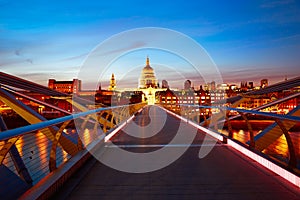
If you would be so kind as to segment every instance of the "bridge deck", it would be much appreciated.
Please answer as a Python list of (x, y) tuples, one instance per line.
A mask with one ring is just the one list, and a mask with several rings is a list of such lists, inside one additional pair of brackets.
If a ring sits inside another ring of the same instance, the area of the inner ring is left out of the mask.
[[(217, 143), (210, 153), (206, 157), (199, 159), (198, 154), (200, 147), (203, 143), (205, 133), (198, 131), (192, 146), (177, 160), (165, 168), (153, 172), (145, 173), (129, 173), (118, 171), (97, 162), (92, 166), (69, 195), (67, 199), (273, 199), (299, 199), (299, 190), (294, 186), (259, 165), (254, 161), (244, 157), (234, 150), (225, 144)], [(178, 128), (180, 120), (168, 114), (165, 126), (155, 135), (149, 138), (139, 139), (133, 137), (127, 134), (122, 130), (112, 139), (113, 143), (129, 151), (136, 152), (147, 152), (158, 150), (161, 145), (168, 144), (172, 139)], [(146, 125), (151, 121), (147, 115), (149, 109), (145, 109), (137, 117), (124, 128), (128, 130), (136, 123), (142, 125)], [(159, 123), (161, 119), (159, 115), (161, 109), (155, 108), (156, 117), (152, 118), (151, 123)], [(196, 131), (194, 127), (187, 125), (183, 128), (187, 133)], [(113, 148), (107, 145), (105, 155), (109, 155)], [(179, 144), (182, 146), (171, 146), (166, 148), (183, 148), (185, 144)], [(63, 188), (62, 194), (66, 195), (68, 188)], [(210, 138), (212, 146), (214, 143), (212, 138)], [(144, 134), (142, 130), (139, 134)]]

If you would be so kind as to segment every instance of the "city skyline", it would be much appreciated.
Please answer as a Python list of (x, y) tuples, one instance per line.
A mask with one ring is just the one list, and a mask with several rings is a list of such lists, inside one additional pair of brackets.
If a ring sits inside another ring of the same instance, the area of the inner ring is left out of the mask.
[[(166, 2), (154, 1), (137, 4), (130, 2), (90, 2), (76, 1), (72, 3), (54, 1), (47, 3), (37, 1), (25, 2), (17, 2), (1, 1), (0, 6), (3, 10), (0, 14), (0, 70), (47, 86), (47, 79), (54, 78), (61, 80), (71, 80), (76, 77), (79, 70), (87, 56), (96, 46), (113, 35), (130, 29), (146, 27), (162, 27), (180, 32), (190, 37), (197, 42), (206, 50), (221, 72), (224, 82), (238, 84), (242, 81), (252, 81), (257, 85), (261, 79), (267, 78), (271, 84), (300, 74), (300, 69), (298, 65), (300, 59), (297, 53), (300, 49), (300, 10), (299, 1), (262, 1), (230, 2), (223, 4), (213, 1), (189, 2), (177, 1), (171, 5)], [(146, 50), (124, 56), (112, 64), (116, 79), (123, 79), (124, 85), (131, 84), (129, 77), (127, 81), (120, 76), (125, 73), (121, 70), (134, 65), (138, 72), (144, 67), (144, 62), (147, 55), (151, 58), (151, 65), (155, 70), (160, 83), (163, 79), (167, 80), (172, 87), (182, 87), (183, 78), (178, 85), (172, 83), (173, 76), (159, 77), (169, 69), (180, 70), (186, 64), (181, 60), (157, 51)], [(109, 81), (111, 73), (108, 71), (102, 82)], [(87, 85), (83, 89), (89, 89)]]
[[(113, 71), (109, 70), (110, 71), (103, 76), (105, 76), (110, 78), (109, 80), (103, 80), (103, 81), (99, 83), (100, 84), (102, 89), (108, 89), (110, 86), (111, 80), (110, 80), (113, 75), (116, 84), (116, 89), (134, 89), (134, 88), (138, 89), (140, 84), (139, 85), (140, 79), (140, 74), (143, 70), (146, 65), (144, 64), (145, 65), (140, 65), (135, 68), (138, 73), (134, 73), (128, 72), (130, 76), (130, 82), (125, 78), (125, 80), (119, 80), (118, 79)], [(184, 85), (186, 81), (190, 81), (191, 83), (191, 87), (196, 90), (199, 90), (202, 85), (203, 87), (212, 83), (210, 82), (204, 82), (203, 80), (191, 79), (193, 80), (187, 79), (178, 79), (178, 77), (172, 77), (172, 79), (164, 79), (165, 76), (160, 76), (165, 73), (167, 72), (163, 70), (162, 70), (157, 73), (151, 62), (150, 65), (153, 69), (156, 77), (160, 77), (161, 78), (157, 79), (158, 83), (158, 87), (162, 87), (162, 83), (163, 81), (167, 81), (168, 85), (171, 89), (184, 89)], [(257, 87), (261, 87), (262, 82), (261, 84), (262, 79), (267, 81), (267, 85), (271, 84), (278, 83), (268, 79), (264, 78), (257, 80), (256, 82), (252, 80), (243, 80), (238, 83), (227, 82), (223, 81), (222, 83), (215, 83), (220, 85), (223, 84), (227, 84), (227, 86), (234, 85), (238, 86), (237, 87), (237, 88), (241, 88), (243, 84), (243, 86), (248, 87), (250, 83), (253, 84), (251, 88)], [(122, 76), (121, 74), (117, 74), (123, 79), (127, 76), (126, 75), (126, 74)], [(164, 66), (161, 64), (154, 64), (158, 66)], [(283, 79), (278, 81), (280, 82), (284, 80)], [(149, 56), (146, 58), (150, 60)], [(287, 79), (287, 76), (283, 78)], [(177, 85), (174, 88), (173, 85)], [(180, 76), (179, 72), (177, 75)]]

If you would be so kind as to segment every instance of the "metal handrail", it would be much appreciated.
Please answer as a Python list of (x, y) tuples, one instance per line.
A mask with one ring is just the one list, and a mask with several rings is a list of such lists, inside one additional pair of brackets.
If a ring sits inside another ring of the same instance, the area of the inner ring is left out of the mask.
[(284, 115), (272, 113), (259, 111), (255, 110), (251, 110), (235, 108), (224, 106), (205, 106), (201, 105), (183, 104), (179, 104), (179, 106), (183, 106), (199, 108), (210, 108), (224, 110), (224, 111), (229, 110), (245, 113), (258, 115), (275, 118), (283, 120), (287, 120), (296, 121), (300, 122), (300, 117), (287, 115)]
[[(225, 106), (209, 106), (189, 104), (179, 104), (179, 107), (184, 108), (186, 107), (187, 110), (191, 109), (186, 113), (188, 118), (190, 118), (189, 114), (191, 110), (196, 109), (200, 110), (204, 108), (209, 109), (217, 109), (224, 114), (224, 118), (220, 118), (212, 123), (209, 127), (213, 127), (219, 133), (219, 128), (216, 124), (227, 122), (228, 124), (228, 135), (224, 134), (229, 138), (235, 140), (240, 140), (235, 138), (234, 138), (232, 126), (230, 122), (231, 118), (228, 117), (228, 111), (234, 111), (238, 112), (241, 117), (245, 120), (249, 133), (249, 140), (242, 143), (248, 144), (250, 148), (255, 149), (260, 152), (267, 148), (271, 144), (280, 137), (280, 134), (284, 135), (284, 137), (288, 147), (289, 156), (288, 157), (288, 168), (292, 169), (297, 171), (297, 160), (296, 149), (292, 141), (292, 138), (288, 130), (294, 125), (300, 121), (299, 113), (300, 105), (294, 108), (290, 113), (286, 115), (264, 112), (256, 110), (251, 110), (236, 108)], [(274, 119), (275, 123), (267, 128), (259, 134), (255, 136), (247, 115), (259, 115)], [(262, 134), (267, 134), (272, 129), (276, 127), (272, 133), (272, 140), (262, 140), (263, 136)], [(293, 112), (298, 112), (297, 116)], [(206, 117), (204, 120), (207, 121)], [(223, 135), (223, 133), (220, 134)]]
[(35, 131), (52, 126), (71, 120), (86, 116), (88, 115), (97, 113), (103, 111), (115, 109), (124, 107), (128, 107), (135, 104), (130, 104), (132, 105), (126, 105), (101, 108), (96, 109), (70, 115), (54, 119), (33, 124), (26, 126), (13, 129), (1, 132), (0, 133), (0, 141), (5, 140), (7, 140), (11, 138), (21, 136), (31, 132)]

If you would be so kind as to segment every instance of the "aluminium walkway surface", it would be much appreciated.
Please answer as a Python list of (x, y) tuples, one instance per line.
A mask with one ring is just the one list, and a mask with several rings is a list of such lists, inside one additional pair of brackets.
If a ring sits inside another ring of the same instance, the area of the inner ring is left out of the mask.
[[(187, 134), (198, 131), (192, 144), (182, 156), (170, 165), (166, 167), (153, 172), (143, 173), (132, 173), (122, 172), (108, 167), (94, 159), (89, 168), (78, 173), (72, 178), (76, 183), (71, 186), (66, 185), (54, 198), (65, 199), (223, 199), (290, 199), (299, 199), (300, 196), (299, 189), (258, 164), (254, 161), (248, 158), (244, 157), (233, 149), (225, 144), (219, 143), (214, 144), (214, 139), (210, 138), (207, 144), (214, 145), (213, 149), (206, 157), (199, 159), (198, 155), (201, 145), (203, 145), (205, 134), (186, 123), (184, 130)], [(167, 119), (163, 128), (156, 134), (148, 138), (135, 138), (127, 134), (122, 130), (112, 138), (112, 142), (122, 148), (128, 151), (142, 153), (155, 151), (160, 149), (162, 145), (168, 144), (177, 132), (181, 120), (167, 113)], [(152, 107), (153, 118), (151, 120), (148, 116), (150, 106), (147, 107), (130, 122), (124, 129), (127, 132), (134, 129), (135, 123), (139, 124), (145, 127), (151, 123), (161, 123), (162, 119), (161, 114), (163, 109), (156, 107)], [(109, 157), (110, 151), (115, 150), (109, 145), (107, 145), (104, 155)], [(179, 144), (167, 147), (173, 150), (176, 148), (184, 148), (186, 144)], [(138, 134), (145, 134), (142, 127)]]

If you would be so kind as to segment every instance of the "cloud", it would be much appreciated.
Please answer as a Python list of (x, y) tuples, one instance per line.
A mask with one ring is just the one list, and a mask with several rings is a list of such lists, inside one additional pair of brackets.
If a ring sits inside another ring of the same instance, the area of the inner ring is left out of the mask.
[(121, 52), (126, 52), (126, 51), (142, 47), (146, 45), (146, 42), (142, 41), (138, 41), (136, 42), (135, 42), (126, 47), (116, 49), (108, 51), (104, 52), (106, 53), (99, 54), (102, 55), (108, 55)]
[(4, 51), (0, 51), (0, 57), (2, 58), (0, 62), (0, 67), (7, 67), (13, 65), (17, 65), (23, 63), (28, 63), (33, 64), (33, 59), (28, 57), (27, 58), (25, 57), (20, 49), (17, 49), (13, 51), (13, 53), (9, 50)]
[(269, 1), (265, 2), (259, 6), (262, 8), (272, 8), (276, 7), (283, 6), (287, 5), (292, 4), (296, 1), (293, 0), (279, 0), (275, 1)]
[(300, 34), (294, 34), (296, 35), (291, 35), (283, 37), (277, 38), (271, 41), (277, 42), (278, 41), (288, 40), (299, 39), (300, 35)]
[(33, 64), (33, 63), (32, 59), (26, 59), (26, 63), (27, 62), (31, 64)]
[(48, 82), (48, 79), (53, 78), (57, 80), (64, 80), (62, 81), (68, 80), (66, 81), (71, 80), (74, 78), (76, 78), (76, 75), (74, 75), (73, 71), (67, 70), (63, 71), (65, 72), (57, 71), (49, 69), (49, 71), (37, 71), (25, 73), (21, 70), (17, 71), (8, 71), (6, 72), (19, 77), (36, 83), (39, 84), (47, 86)]
[(90, 53), (85, 53), (78, 55), (69, 57), (67, 58), (62, 59), (59, 61), (68, 61), (80, 59), (85, 57)]
[(226, 72), (225, 70), (221, 70), (221, 73), (224, 79), (224, 82), (230, 84), (235, 83), (233, 84), (238, 84), (242, 81), (253, 81), (258, 84), (260, 80), (266, 78), (273, 83), (284, 80), (285, 76), (289, 78), (292, 78), (296, 76), (294, 75), (300, 74), (300, 69), (287, 70), (287, 68), (283, 67), (276, 68), (272, 67), (265, 68), (251, 67), (242, 67), (238, 68), (234, 68), (230, 69), (226, 68)]
[(28, 63), (33, 64), (33, 60), (29, 58), (25, 59), (21, 58), (22, 59), (4, 59), (0, 61), (0, 67), (11, 67), (13, 65), (18, 65), (24, 63)]
[(20, 56), (21, 55), (20, 50), (15, 50), (15, 55)]
[(0, 67), (7, 67), (11, 65), (16, 65), (17, 64), (24, 63), (25, 62), (23, 58), (22, 60), (18, 59), (17, 60), (5, 59), (7, 60), (2, 60), (0, 63)]
[(36, 72), (32, 73), (19, 73), (15, 75), (21, 78), (28, 79), (28, 78), (33, 79), (40, 77), (45, 76), (45, 73), (39, 72)]

